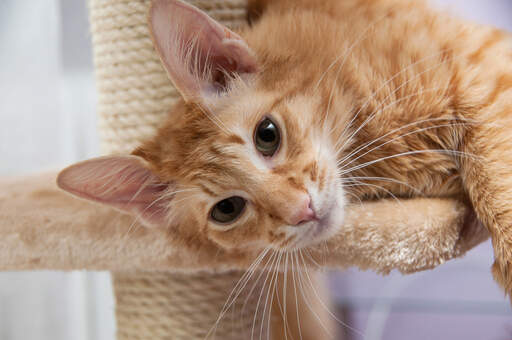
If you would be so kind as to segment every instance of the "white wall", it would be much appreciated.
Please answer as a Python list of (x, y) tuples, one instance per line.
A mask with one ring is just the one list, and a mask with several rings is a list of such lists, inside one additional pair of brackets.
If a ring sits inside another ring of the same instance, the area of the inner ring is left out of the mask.
[[(64, 0), (28, 1), (0, 0), (0, 175), (25, 173), (65, 164), (97, 154), (97, 144), (95, 109), (95, 93), (88, 34), (85, 1), (81, 0)], [(0, 340), (84, 340), (88, 339), (109, 340), (114, 338), (113, 300), (109, 275), (105, 273), (84, 273), (27, 272), (23, 273), (0, 273)], [(76, 64), (76, 52), (84, 57)]]

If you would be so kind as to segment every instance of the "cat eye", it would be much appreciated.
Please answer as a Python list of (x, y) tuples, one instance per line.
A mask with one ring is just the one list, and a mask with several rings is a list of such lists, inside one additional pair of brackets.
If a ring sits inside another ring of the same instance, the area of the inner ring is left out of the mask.
[(240, 216), (244, 209), (246, 202), (242, 197), (237, 196), (233, 196), (223, 200), (217, 203), (213, 208), (210, 214), (212, 219), (216, 222), (224, 224), (233, 222)]
[(273, 155), (277, 150), (279, 148), (281, 139), (279, 130), (277, 126), (273, 121), (266, 117), (258, 126), (256, 130), (254, 139), (257, 150), (265, 156), (269, 157)]

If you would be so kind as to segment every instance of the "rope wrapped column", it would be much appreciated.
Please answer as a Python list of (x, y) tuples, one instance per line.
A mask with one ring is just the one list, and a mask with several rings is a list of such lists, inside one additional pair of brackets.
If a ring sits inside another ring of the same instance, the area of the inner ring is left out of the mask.
[[(106, 154), (119, 153), (128, 153), (153, 134), (179, 96), (166, 74), (153, 47), (147, 25), (147, 15), (150, 0), (90, 0), (90, 15), (98, 96), (99, 126), (102, 152)], [(147, 339), (155, 340), (166, 339), (203, 339), (214, 324), (229, 294), (241, 276), (241, 272), (188, 274), (165, 272), (112, 273), (116, 302), (116, 313), (118, 333), (118, 340)], [(239, 304), (246, 301), (247, 290), (238, 298), (233, 310), (225, 314), (216, 331), (215, 339), (250, 339), (256, 303), (247, 303), (244, 310)], [(191, 0), (190, 3), (206, 11), (211, 16), (230, 27), (235, 27), (246, 22), (246, 0)], [(255, 327), (255, 338), (260, 338), (259, 327)], [(250, 287), (255, 283), (249, 282)]]
[[(253, 328), (255, 307), (257, 294), (248, 298), (243, 294), (237, 298), (235, 302), (223, 316), (219, 323), (215, 326), (218, 317), (221, 313), (229, 294), (235, 286), (241, 276), (241, 272), (233, 272), (217, 274), (205, 273), (189, 274), (162, 272), (139, 272), (135, 273), (113, 273), (113, 278), (116, 300), (117, 336), (119, 340), (152, 340), (171, 339), (176, 340), (205, 339), (208, 334), (208, 339), (250, 339)], [(260, 339), (260, 322), (257, 318), (254, 329), (254, 339)], [(262, 335), (266, 335), (266, 326)]]
[[(147, 24), (147, 15), (150, 0), (90, 0), (90, 17), (98, 93), (98, 107), (101, 148), (104, 153), (123, 153), (130, 152), (143, 140), (151, 136), (180, 96), (167, 76), (153, 47)], [(246, 0), (191, 0), (190, 3), (206, 11), (209, 15), (230, 27), (240, 26), (246, 22)]]

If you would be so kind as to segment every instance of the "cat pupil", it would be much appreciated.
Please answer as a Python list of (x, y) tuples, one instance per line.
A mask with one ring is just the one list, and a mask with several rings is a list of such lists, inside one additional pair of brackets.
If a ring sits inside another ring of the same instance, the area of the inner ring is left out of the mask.
[(223, 200), (218, 204), (219, 208), (220, 211), (225, 214), (230, 214), (234, 212), (234, 205), (228, 200)]
[(260, 130), (260, 137), (263, 141), (267, 142), (271, 142), (276, 138), (275, 134), (273, 130), (267, 128), (267, 129)]

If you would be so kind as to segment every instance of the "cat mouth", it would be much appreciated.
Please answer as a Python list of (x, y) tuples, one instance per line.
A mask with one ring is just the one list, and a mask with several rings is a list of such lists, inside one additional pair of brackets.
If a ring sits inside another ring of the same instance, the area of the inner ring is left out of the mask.
[(331, 213), (329, 213), (323, 218), (318, 220), (314, 225), (310, 227), (306, 234), (301, 237), (300, 240), (304, 244), (303, 247), (311, 246), (312, 245), (318, 243), (327, 239), (334, 234), (334, 228), (332, 228)]
[(321, 218), (306, 223), (300, 227), (302, 229), (300, 233), (293, 236), (291, 240), (289, 239), (285, 241), (285, 248), (292, 250), (306, 248), (326, 240), (333, 236), (337, 231), (341, 223), (336, 223), (335, 209), (336, 209), (338, 205), (335, 201)]

